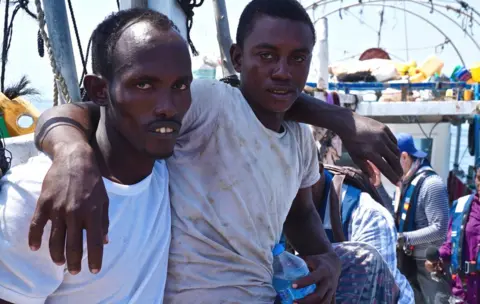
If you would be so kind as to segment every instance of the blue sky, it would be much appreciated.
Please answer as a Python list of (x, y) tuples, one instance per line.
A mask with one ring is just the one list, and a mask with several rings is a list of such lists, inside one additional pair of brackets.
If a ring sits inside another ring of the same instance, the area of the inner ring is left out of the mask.
[[(6, 84), (16, 82), (23, 75), (27, 75), (33, 84), (42, 94), (37, 99), (51, 99), (53, 77), (47, 57), (42, 58), (38, 57), (36, 40), (38, 27), (35, 21), (21, 11), (15, 21), (13, 39), (7, 67)], [(377, 31), (379, 23), (379, 13), (381, 6), (352, 7), (347, 11), (342, 11), (342, 19), (337, 12), (329, 16), (329, 50), (331, 62), (357, 55), (369, 48), (377, 46)], [(419, 64), (428, 56), (435, 53), (435, 46), (444, 42), (445, 38), (430, 25), (416, 17), (407, 14), (407, 25), (406, 30), (410, 49), (409, 60), (415, 59)], [(116, 10), (116, 0), (72, 0), (84, 50), (88, 42), (88, 38), (95, 27), (105, 16)], [(214, 13), (211, 0), (205, 0), (204, 5), (196, 10), (192, 32), (192, 38), (201, 55), (215, 56), (219, 54), (216, 36)], [(406, 2), (405, 7), (429, 20), (447, 34), (460, 51), (467, 65), (480, 61), (480, 53), (472, 42), (452, 23), (438, 14), (430, 14), (428, 9)], [(380, 45), (395, 57), (405, 60), (407, 56), (405, 49), (405, 32), (404, 13), (387, 7), (384, 14), (384, 22)], [(239, 17), (248, 0), (226, 0), (232, 38), (234, 40)], [(455, 65), (461, 63), (451, 45), (446, 45), (442, 52), (436, 54), (446, 62), (444, 71), (449, 74)], [(331, 3), (314, 11), (317, 18), (340, 7), (341, 1), (332, 0)], [(77, 64), (77, 72), (80, 73), (82, 68), (76, 44), (74, 41)], [(385, 4), (403, 7), (403, 1), (385, 0)], [(480, 41), (480, 25), (473, 28), (474, 39)], [(435, 0), (439, 3), (446, 5), (456, 3), (452, 0)], [(463, 22), (453, 13), (439, 8), (454, 19)], [(358, 0), (343, 0), (343, 4), (358, 3)], [(4, 16), (4, 1), (0, 5), (0, 16)], [(302, 0), (303, 5), (309, 5), (314, 0)], [(30, 0), (30, 8), (35, 11), (34, 1)], [(474, 5), (472, 0), (470, 4), (480, 10), (480, 4)], [(376, 5), (381, 5), (383, 1), (379, 0)]]

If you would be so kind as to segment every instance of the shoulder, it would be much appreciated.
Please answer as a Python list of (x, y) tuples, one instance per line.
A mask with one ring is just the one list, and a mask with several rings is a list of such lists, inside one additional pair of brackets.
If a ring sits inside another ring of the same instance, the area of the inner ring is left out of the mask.
[(0, 193), (0, 198), (2, 202), (9, 201), (22, 198), (27, 201), (36, 200), (40, 194), (43, 181), (52, 163), (50, 159), (45, 155), (42, 154), (31, 158), (25, 163), (11, 168), (5, 176), (1, 178), (0, 183), (1, 190)]
[[(365, 192), (361, 192), (358, 210), (360, 211), (358, 215), (365, 217), (370, 217), (371, 219), (380, 220), (386, 225), (394, 227), (395, 225), (394, 220), (392, 216), (386, 208), (372, 198), (370, 194)], [(375, 223), (379, 225), (379, 222)]]
[(470, 195), (467, 195), (463, 196), (454, 201), (451, 208), (451, 212), (456, 213), (463, 213), (464, 211), (465, 206), (470, 198), (472, 196)]
[(31, 218), (35, 210), (37, 200), (40, 195), (44, 178), (51, 165), (50, 159), (44, 155), (39, 155), (30, 159), (27, 163), (13, 167), (0, 181), (0, 185), (1, 189), (0, 194), (0, 231), (5, 241), (6, 240), (14, 241), (27, 233)]
[(442, 189), (446, 189), (446, 185), (443, 180), (439, 175), (435, 174), (432, 175), (428, 176), (427, 176), (424, 181), (423, 185), (426, 186), (433, 187), (437, 187)]
[(425, 179), (421, 187), (419, 195), (421, 196), (425, 196), (427, 195), (436, 197), (441, 196), (445, 196), (447, 199), (448, 197), (447, 187), (442, 178), (438, 175), (434, 174), (427, 177)]
[(291, 133), (290, 137), (291, 136), (293, 136), (300, 146), (301, 147), (305, 146), (306, 145), (311, 146), (315, 143), (312, 129), (310, 125), (305, 124), (292, 121), (285, 121), (284, 124), (285, 127), (287, 132)]
[(237, 97), (239, 92), (241, 96), (240, 90), (236, 88), (223, 82), (217, 80), (207, 79), (194, 79), (191, 84), (192, 102), (199, 101), (204, 102), (208, 102), (211, 100), (216, 100), (225, 99), (225, 101), (231, 100), (232, 98)]

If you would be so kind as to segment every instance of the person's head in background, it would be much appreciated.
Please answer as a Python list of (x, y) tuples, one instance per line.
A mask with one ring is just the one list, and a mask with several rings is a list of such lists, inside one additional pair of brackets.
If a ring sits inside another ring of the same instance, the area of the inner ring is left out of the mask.
[(245, 8), (240, 18), (236, 36), (236, 44), (232, 45), (230, 52), (234, 68), (240, 75), (240, 87), (243, 94), (261, 121), (263, 116), (279, 117), (283, 118), (283, 114), (287, 111), (302, 92), (308, 76), (312, 53), (316, 38), (313, 24), (308, 14), (299, 2), (295, 0), (253, 0)]
[(397, 144), (401, 153), (400, 159), (400, 163), (402, 167), (405, 176), (413, 168), (417, 160), (421, 160), (425, 159), (428, 155), (424, 151), (418, 150), (415, 146), (413, 138), (411, 134), (403, 133), (399, 133), (401, 134), (397, 134)]
[(136, 8), (117, 12), (111, 15), (98, 25), (92, 36), (92, 65), (93, 75), (85, 76), (84, 85), (89, 97), (102, 108), (99, 128), (105, 127), (109, 142), (113, 145), (118, 144), (134, 153), (157, 159), (169, 157), (172, 153), (181, 125), (182, 118), (191, 104), (190, 84), (192, 80), (191, 64), (188, 46), (173, 23), (167, 16), (152, 10)]

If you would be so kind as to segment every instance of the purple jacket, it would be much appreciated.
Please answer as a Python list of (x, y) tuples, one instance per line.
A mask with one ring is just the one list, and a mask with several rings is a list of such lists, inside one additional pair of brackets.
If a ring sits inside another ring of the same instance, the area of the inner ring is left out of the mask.
[[(480, 201), (477, 194), (476, 194), (472, 203), (470, 214), (465, 227), (465, 236), (462, 249), (463, 253), (463, 261), (471, 261), (475, 260), (480, 249)], [(465, 289), (463, 288), (462, 279), (458, 276), (452, 282), (452, 292), (454, 296), (465, 300), (465, 303), (472, 304), (480, 303), (480, 272), (475, 275), (467, 275), (465, 283)], [(440, 252), (440, 256), (444, 262), (450, 262), (452, 253), (451, 232), (452, 232), (451, 227), (452, 223), (450, 218), (446, 242), (441, 247), (439, 251)]]

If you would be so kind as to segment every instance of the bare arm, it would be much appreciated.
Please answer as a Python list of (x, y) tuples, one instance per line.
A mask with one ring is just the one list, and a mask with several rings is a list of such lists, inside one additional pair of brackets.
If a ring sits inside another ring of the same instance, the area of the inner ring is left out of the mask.
[(287, 113), (288, 119), (324, 128), (331, 130), (340, 136), (345, 147), (350, 154), (351, 158), (360, 169), (369, 175), (373, 175), (366, 161), (370, 160), (392, 183), (396, 184), (402, 175), (402, 170), (399, 161), (399, 155), (400, 155), (395, 137), (387, 126), (375, 120), (358, 115), (348, 109), (323, 102), (306, 94), (302, 94)]
[[(74, 103), (55, 107), (48, 110), (41, 115), (35, 131), (35, 142), (38, 149), (44, 152), (54, 159), (53, 163), (44, 180), (41, 194), (38, 200), (36, 209), (30, 225), (29, 236), (29, 247), (36, 252), (42, 245), (43, 229), (49, 220), (53, 223), (49, 243), (51, 258), (58, 265), (62, 265), (67, 261), (68, 270), (73, 274), (80, 272), (83, 253), (83, 229), (87, 230), (87, 247), (90, 272), (97, 273), (101, 269), (103, 253), (103, 244), (107, 241), (108, 225), (108, 198), (94, 154), (88, 140), (93, 135), (99, 120), (99, 107), (90, 103)], [(58, 187), (60, 179), (62, 187)]]
[(308, 275), (294, 282), (293, 288), (302, 288), (316, 283), (316, 288), (315, 292), (301, 300), (296, 302), (300, 304), (311, 303), (326, 303), (330, 304), (334, 296), (337, 287), (341, 269), (341, 263), (326, 235), (319, 215), (314, 206), (312, 198), (312, 188), (308, 187), (299, 190), (290, 210), (284, 225), (284, 231), (289, 241), (300, 254), (306, 262), (310, 270)]
[(55, 151), (65, 144), (87, 143), (96, 130), (100, 116), (100, 107), (92, 103), (74, 103), (50, 108), (40, 116), (35, 132), (35, 143), (38, 149), (51, 157), (55, 157)]
[(293, 246), (295, 250), (299, 252), (302, 256), (321, 254), (334, 251), (331, 244), (323, 228), (323, 225), (319, 215), (313, 203), (311, 186), (308, 188), (300, 189), (293, 203), (284, 225), (284, 231), (289, 241)]

